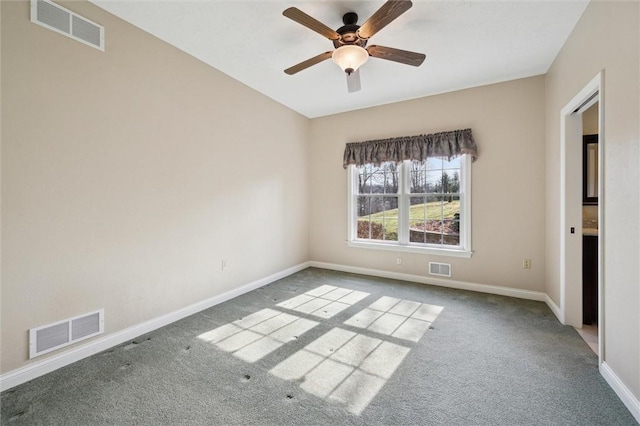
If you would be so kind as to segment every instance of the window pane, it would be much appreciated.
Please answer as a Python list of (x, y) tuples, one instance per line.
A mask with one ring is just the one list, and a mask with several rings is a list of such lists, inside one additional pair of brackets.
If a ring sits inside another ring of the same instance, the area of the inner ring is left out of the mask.
[(410, 167), (409, 174), (409, 193), (426, 193), (426, 175), (426, 162), (420, 162), (412, 161), (409, 166)]
[(460, 193), (460, 174), (458, 169), (447, 170), (443, 171), (442, 178), (442, 193)]
[(455, 219), (459, 220), (460, 214), (460, 196), (444, 196), (443, 205), (442, 203), (443, 209), (443, 219), (450, 219), (455, 220)]
[(427, 196), (426, 215), (426, 219), (433, 220), (442, 220), (444, 202), (442, 200), (443, 196), (439, 195), (437, 196)]
[[(366, 223), (366, 225), (359, 225), (358, 230), (358, 238), (365, 238), (375, 240), (386, 240), (397, 241), (398, 239), (397, 232), (398, 234), (398, 222), (397, 220), (380, 217), (371, 218), (371, 221), (362, 221), (362, 223)], [(360, 230), (361, 226), (363, 230), (361, 234)]]
[[(447, 245), (452, 245), (456, 246), (460, 244), (459, 225), (459, 221), (448, 220), (444, 220), (442, 228), (443, 229), (442, 244)], [(457, 232), (455, 229), (457, 225)]]
[(427, 170), (426, 173), (426, 193), (442, 193), (442, 170)]
[(385, 218), (383, 229), (383, 239), (390, 241), (398, 241), (398, 221), (392, 219), (390, 220)]
[(370, 183), (371, 193), (379, 194), (384, 192), (385, 177), (384, 171), (379, 170), (371, 174)]
[[(368, 204), (366, 213), (372, 215), (372, 217), (376, 217), (380, 218), (384, 215), (390, 216), (391, 214), (397, 218), (398, 212), (397, 210), (398, 206), (398, 196), (368, 196)], [(390, 210), (395, 210), (391, 213)]]
[(384, 204), (385, 216), (389, 218), (392, 217), (396, 219), (397, 221), (398, 217), (398, 197), (384, 197)]
[(443, 172), (442, 175), (442, 179), (441, 183), (442, 193), (448, 193), (452, 192), (451, 189), (452, 185), (451, 184), (451, 177), (447, 172)]
[(418, 206), (420, 207), (415, 207), (416, 209), (425, 207), (426, 199), (428, 197), (422, 196), (411, 196), (410, 198), (409, 196), (410, 202), (410, 206)]
[(371, 192), (371, 188), (370, 184), (371, 174), (364, 167), (358, 169), (359, 173), (358, 174), (358, 194), (368, 194)]
[(458, 193), (460, 190), (460, 174), (461, 162), (460, 157), (450, 160), (437, 158), (439, 159), (430, 158), (424, 163), (412, 163), (412, 171), (416, 170), (421, 170), (424, 175), (424, 184), (422, 188), (418, 188), (414, 183), (417, 179), (418, 172), (410, 174), (411, 193)]
[(365, 239), (369, 239), (371, 235), (371, 223), (369, 220), (365, 219), (358, 219), (357, 224), (357, 238)]
[(438, 170), (442, 169), (442, 160), (443, 159), (439, 158), (429, 157), (426, 162), (426, 166), (427, 170)]
[(427, 220), (425, 228), (425, 242), (429, 244), (441, 244), (442, 240), (442, 221), (438, 220), (437, 221)]
[(380, 196), (371, 196), (369, 201), (370, 205), (370, 211), (371, 215), (375, 215), (383, 211), (384, 211), (384, 197)]
[(370, 194), (397, 193), (399, 180), (398, 167), (395, 163), (384, 163), (379, 166), (375, 166), (370, 164), (362, 166), (356, 168), (358, 173), (358, 189), (360, 194)]
[(442, 159), (442, 168), (446, 170), (447, 169), (460, 169), (461, 167), (461, 157), (457, 157), (450, 160), (445, 159), (447, 158)]
[(357, 200), (358, 218), (357, 237), (365, 239), (398, 241), (398, 196), (381, 196), (360, 196)]
[(424, 220), (410, 220), (409, 225), (409, 241), (415, 243), (426, 243), (425, 236), (425, 230), (426, 226)]
[(422, 244), (426, 243), (426, 233), (423, 231), (414, 229), (410, 229), (409, 240), (412, 243), (418, 243)]
[(399, 186), (399, 179), (398, 168), (395, 163), (386, 163), (384, 167), (384, 174), (385, 178), (384, 185), (384, 192), (387, 194), (397, 194)]
[(385, 240), (398, 241), (398, 197), (385, 197), (383, 201), (384, 211), (378, 215), (382, 226), (383, 238)]
[(410, 197), (410, 201), (409, 220), (410, 221), (424, 222), (427, 215), (427, 210), (426, 197), (417, 197), (413, 196), (415, 197)]
[(409, 225), (410, 228), (412, 229), (416, 229), (424, 231), (425, 227), (425, 221), (423, 220), (418, 219), (414, 220), (410, 220)]
[(460, 196), (446, 195), (432, 196), (427, 209), (428, 212), (426, 224), (426, 234), (425, 239), (428, 244), (439, 244), (456, 246), (460, 244)]
[(357, 199), (356, 214), (358, 218), (369, 215), (371, 213), (370, 208), (370, 197), (362, 196), (358, 196)]

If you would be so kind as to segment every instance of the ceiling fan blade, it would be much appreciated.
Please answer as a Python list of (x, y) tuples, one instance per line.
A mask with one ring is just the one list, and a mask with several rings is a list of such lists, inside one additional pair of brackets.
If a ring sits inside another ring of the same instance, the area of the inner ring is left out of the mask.
[(290, 7), (283, 12), (283, 15), (304, 26), (310, 29), (331, 40), (337, 40), (341, 37), (339, 33), (313, 18), (295, 7)]
[(388, 0), (359, 28), (358, 35), (360, 38), (367, 39), (371, 37), (398, 17), (412, 7), (412, 2), (408, 0)]
[(359, 69), (349, 74), (346, 75), (348, 92), (350, 93), (357, 92), (361, 90), (361, 86)]
[(289, 68), (284, 71), (286, 74), (291, 75), (295, 74), (303, 70), (321, 62), (332, 57), (333, 51), (327, 51), (293, 66)]
[(366, 49), (371, 56), (382, 59), (398, 62), (404, 64), (415, 66), (420, 66), (426, 58), (424, 54), (408, 51), (388, 47), (375, 45), (371, 45)]

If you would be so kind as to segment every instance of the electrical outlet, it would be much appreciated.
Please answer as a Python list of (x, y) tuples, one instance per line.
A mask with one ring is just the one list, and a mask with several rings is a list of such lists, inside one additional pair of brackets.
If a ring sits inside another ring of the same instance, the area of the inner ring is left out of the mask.
[(402, 263), (402, 259), (401, 257), (397, 257), (396, 262), (397, 265), (401, 265)]
[(531, 259), (526, 259), (526, 258), (522, 260), (522, 268), (525, 269), (531, 269)]
[(228, 265), (228, 261), (227, 259), (223, 259), (221, 263), (221, 270), (223, 271), (227, 269)]

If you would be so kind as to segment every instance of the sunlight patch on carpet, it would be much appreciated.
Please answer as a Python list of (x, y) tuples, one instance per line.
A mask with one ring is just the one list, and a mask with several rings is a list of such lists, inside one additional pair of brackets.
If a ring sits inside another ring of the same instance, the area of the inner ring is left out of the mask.
[[(297, 382), (302, 390), (319, 398), (344, 405), (349, 412), (360, 415), (377, 395), (411, 351), (411, 347), (405, 346), (419, 341), (444, 307), (390, 297), (383, 296), (356, 312), (343, 322), (344, 326), (334, 327), (305, 346), (279, 362), (268, 371), (282, 380)], [(368, 297), (370, 293), (327, 285), (323, 285), (279, 303), (272, 309), (267, 308), (199, 335), (198, 338), (249, 363), (253, 363), (264, 358), (286, 344), (297, 341), (303, 334), (347, 309), (354, 309), (354, 305)], [(312, 316), (319, 321), (310, 320), (304, 316)], [(405, 340), (405, 344), (398, 344), (399, 340)]]
[(305, 391), (320, 398), (344, 404), (350, 412), (359, 415), (366, 408), (409, 353), (410, 348), (340, 328), (334, 328), (271, 369), (271, 374), (284, 380), (292, 380), (301, 381), (300, 387)]
[(345, 322), (346, 325), (369, 330), (381, 334), (415, 342), (417, 343), (444, 307), (384, 296), (374, 302), (366, 308), (357, 313)]
[[(300, 381), (300, 388), (315, 396), (345, 405), (350, 412), (359, 416), (371, 402), (400, 365), (411, 349), (385, 339), (389, 337), (415, 342), (419, 341), (444, 307), (390, 297), (384, 295), (345, 321), (344, 325), (364, 330), (368, 335), (337, 327), (332, 329), (271, 369), (270, 373), (284, 380)], [(343, 301), (354, 293), (349, 290), (330, 286), (322, 286), (281, 303), (279, 307), (312, 314), (321, 306), (329, 306), (329, 300)], [(367, 294), (363, 297), (353, 297), (354, 302), (361, 301)]]
[(278, 349), (286, 343), (295, 340), (301, 335), (318, 325), (318, 322), (313, 321), (293, 315), (270, 309), (264, 309), (249, 316), (209, 331), (198, 336), (203, 341), (213, 344), (218, 348), (231, 353), (235, 356), (247, 362), (254, 362), (259, 360)]
[(369, 293), (338, 287), (327, 285), (323, 285), (312, 290), (277, 304), (278, 307), (284, 308), (326, 319), (331, 318), (346, 309), (370, 295)]

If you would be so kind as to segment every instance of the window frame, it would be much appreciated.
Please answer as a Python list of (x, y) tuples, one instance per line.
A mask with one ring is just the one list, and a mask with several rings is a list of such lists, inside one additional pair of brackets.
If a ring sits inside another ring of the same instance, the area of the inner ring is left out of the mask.
[(347, 243), (349, 247), (383, 250), (397, 252), (407, 252), (455, 257), (470, 258), (473, 254), (471, 243), (471, 156), (466, 154), (460, 157), (460, 244), (456, 246), (450, 246), (409, 242), (409, 217), (408, 212), (410, 207), (409, 176), (411, 160), (406, 160), (399, 164), (398, 220), (398, 241), (392, 241), (361, 239), (357, 238), (357, 202), (358, 174), (356, 165), (349, 165), (347, 175), (348, 183), (347, 188), (348, 200), (347, 204), (348, 218), (348, 234)]

